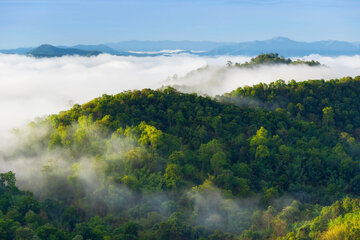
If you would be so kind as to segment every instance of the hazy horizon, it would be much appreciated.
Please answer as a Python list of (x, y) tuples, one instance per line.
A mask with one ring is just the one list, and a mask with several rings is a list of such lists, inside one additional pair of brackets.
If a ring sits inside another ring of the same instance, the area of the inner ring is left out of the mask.
[[(216, 41), (204, 39), (205, 40), (192, 40), (186, 39), (182, 40), (160, 39), (159, 40), (149, 39), (142, 40), (136, 39), (121, 40), (117, 41), (116, 40), (105, 42), (99, 42), (91, 44), (87, 44), (80, 42), (68, 45), (59, 43), (60, 44), (56, 44), (49, 42), (44, 42), (37, 45), (24, 45), (13, 47), (4, 48), (0, 48), (2, 50), (22, 48), (35, 48), (41, 45), (46, 45), (44, 44), (52, 45), (58, 47), (74, 47), (78, 45), (108, 45), (129, 42), (183, 42), (206, 43), (216, 43), (233, 44), (249, 42), (260, 41), (266, 41), (275, 39), (282, 38), (290, 39), (291, 41), (308, 43), (328, 41), (335, 41), (346, 42), (354, 44), (358, 44), (360, 43), (360, 39), (358, 40), (352, 41), (348, 41), (337, 39), (330, 39), (314, 40), (302, 41), (295, 39), (290, 38), (286, 36), (275, 36), (270, 38), (262, 39), (256, 39), (244, 41), (221, 41), (223, 40)], [(163, 49), (166, 50), (168, 49)]]

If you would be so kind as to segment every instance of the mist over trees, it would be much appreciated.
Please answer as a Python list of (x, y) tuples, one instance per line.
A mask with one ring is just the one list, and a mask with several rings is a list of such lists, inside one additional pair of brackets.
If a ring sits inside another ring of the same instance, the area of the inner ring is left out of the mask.
[[(360, 77), (326, 80), (312, 80), (301, 82), (279, 80), (273, 83), (242, 87), (216, 98), (182, 93), (170, 87), (159, 90), (144, 89), (124, 92), (114, 95), (105, 94), (82, 105), (75, 104), (71, 109), (32, 122), (25, 128), (14, 131), (17, 141), (11, 150), (1, 153), (0, 196), (0, 239), (221, 239), (359, 239), (360, 193)], [(259, 56), (245, 65), (270, 63), (319, 65), (315, 62), (289, 61), (275, 54)]]

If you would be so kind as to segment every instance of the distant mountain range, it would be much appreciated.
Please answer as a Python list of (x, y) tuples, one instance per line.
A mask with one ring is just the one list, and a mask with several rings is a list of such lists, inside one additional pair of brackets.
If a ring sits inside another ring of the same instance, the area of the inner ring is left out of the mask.
[(213, 49), (206, 53), (206, 55), (256, 55), (262, 53), (275, 52), (279, 53), (284, 56), (302, 56), (312, 54), (317, 54), (334, 56), (341, 55), (349, 55), (360, 54), (360, 48), (359, 43), (353, 43), (341, 41), (335, 41), (331, 40), (327, 41), (303, 42), (294, 41), (288, 38), (280, 37), (275, 38), (263, 41), (256, 41), (244, 42), (231, 45), (223, 46), (218, 47)]
[(234, 42), (222, 42), (200, 41), (139, 41), (133, 40), (131, 41), (127, 41), (116, 43), (111, 43), (105, 44), (108, 46), (118, 51), (127, 51), (148, 52), (152, 52), (166, 50), (172, 50), (195, 51), (209, 51), (215, 48), (228, 45), (237, 44)]
[(302, 42), (296, 41), (283, 37), (279, 37), (261, 41), (253, 41), (237, 43), (231, 42), (189, 41), (127, 41), (123, 42), (94, 45), (56, 46), (45, 44), (35, 48), (21, 48), (0, 50), (0, 53), (13, 54), (26, 54), (38, 57), (54, 57), (68, 55), (93, 56), (101, 53), (105, 53), (113, 55), (126, 56), (153, 56), (181, 54), (185, 53), (203, 56), (232, 55), (246, 55), (251, 56), (263, 53), (275, 52), (286, 57), (299, 56), (303, 56), (311, 54), (318, 54), (330, 56), (349, 55), (353, 55), (360, 54), (360, 42), (351, 42), (328, 40), (330, 41)]
[(10, 49), (6, 49), (0, 50), (0, 53), (9, 54), (26, 54), (35, 48), (27, 47), (21, 47), (23, 48)]

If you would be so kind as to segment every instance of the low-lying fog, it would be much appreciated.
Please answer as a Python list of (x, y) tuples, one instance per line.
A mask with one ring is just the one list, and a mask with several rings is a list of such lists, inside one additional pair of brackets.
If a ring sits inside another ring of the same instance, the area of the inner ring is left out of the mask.
[[(0, 144), (4, 146), (7, 137), (12, 128), (21, 127), (36, 117), (55, 113), (69, 108), (75, 103), (82, 103), (104, 94), (114, 94), (126, 90), (149, 88), (155, 89), (167, 85), (177, 86), (181, 90), (210, 95), (220, 94), (231, 91), (240, 86), (251, 85), (261, 82), (268, 83), (280, 79), (302, 81), (309, 79), (328, 79), (360, 75), (360, 55), (348, 57), (325, 57), (317, 55), (301, 57), (306, 60), (316, 60), (325, 65), (319, 67), (297, 66), (266, 66), (259, 68), (247, 69), (225, 68), (227, 61), (238, 62), (242, 63), (248, 61), (251, 57), (243, 56), (234, 57), (224, 56), (213, 58), (206, 58), (187, 55), (178, 55), (170, 57), (146, 57), (142, 58), (113, 56), (104, 54), (94, 57), (77, 57), (43, 58), (39, 59), (25, 56), (0, 54), (0, 108), (2, 112), (0, 123)], [(203, 71), (191, 72), (206, 66), (210, 66)]]

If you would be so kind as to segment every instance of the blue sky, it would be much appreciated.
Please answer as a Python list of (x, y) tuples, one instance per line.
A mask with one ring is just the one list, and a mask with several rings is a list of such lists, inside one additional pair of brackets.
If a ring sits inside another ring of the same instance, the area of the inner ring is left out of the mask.
[(360, 41), (360, 0), (208, 0), (117, 0), (0, 0), (0, 48), (10, 48), (26, 46), (36, 46), (43, 43), (48, 43), (58, 45), (93, 44), (131, 40), (199, 40), (222, 41), (236, 41), (261, 40), (279, 36), (283, 36), (302, 41), (330, 40)]

